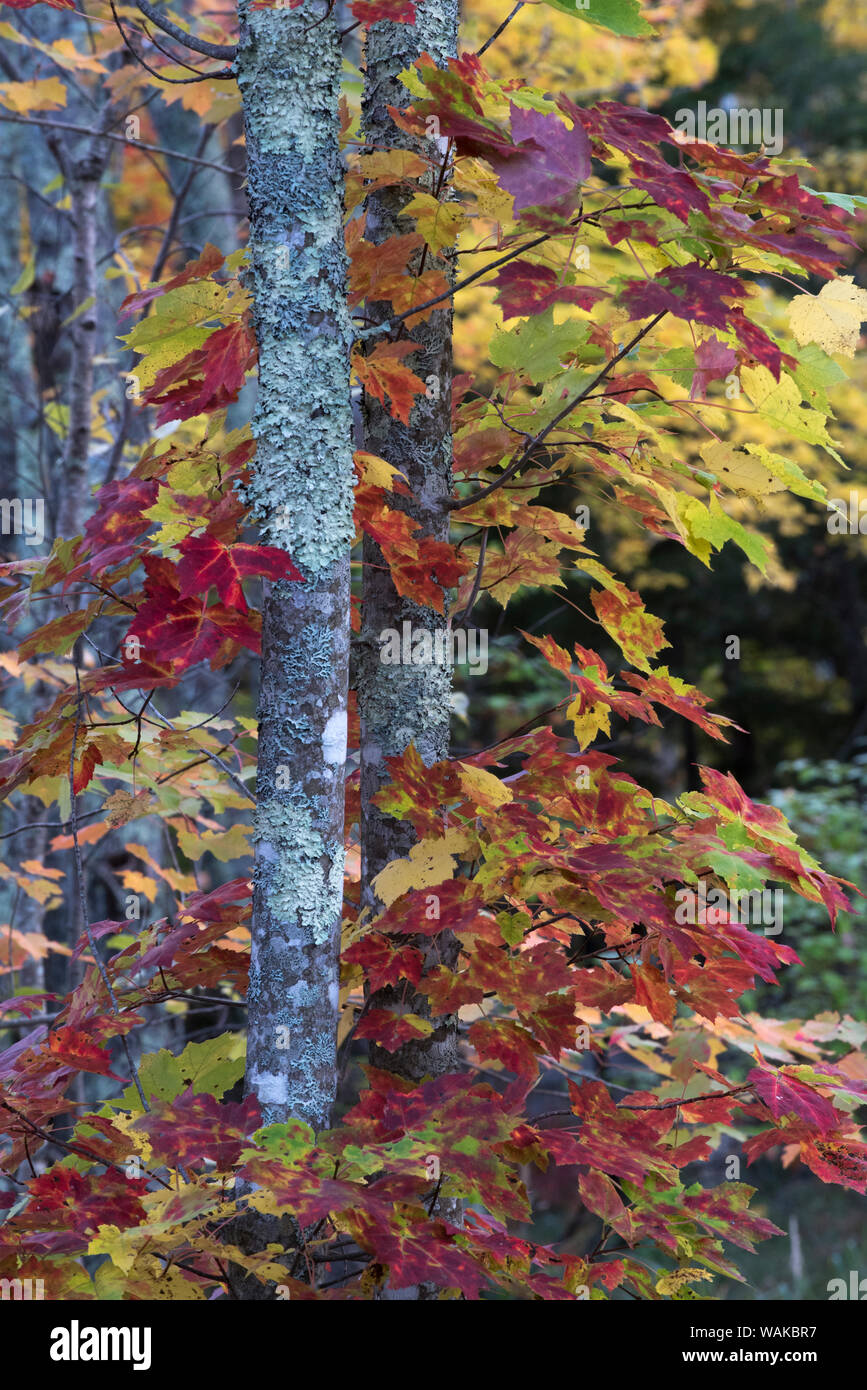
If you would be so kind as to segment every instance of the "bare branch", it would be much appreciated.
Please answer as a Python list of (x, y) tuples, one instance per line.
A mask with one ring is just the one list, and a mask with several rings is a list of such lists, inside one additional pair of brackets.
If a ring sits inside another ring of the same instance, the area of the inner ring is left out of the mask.
[(235, 176), (237, 171), (229, 167), (166, 148), (131, 139), (126, 136), (96, 129), (91, 127), (53, 120), (37, 120), (32, 118), (5, 113), (0, 113), (0, 122), (4, 121), (42, 128), (49, 131), (53, 129), (65, 130), (110, 140), (138, 149), (199, 166), (212, 169), (230, 176)]
[(233, 62), (237, 54), (237, 47), (233, 45), (223, 45), (212, 43), (189, 34), (154, 8), (147, 0), (137, 0), (139, 10), (159, 28), (171, 37), (194, 51), (201, 53), (209, 57)]
[(477, 52), (475, 57), (481, 57), (502, 33), (523, 7), (525, 0), (519, 0), (507, 17), (490, 36)]

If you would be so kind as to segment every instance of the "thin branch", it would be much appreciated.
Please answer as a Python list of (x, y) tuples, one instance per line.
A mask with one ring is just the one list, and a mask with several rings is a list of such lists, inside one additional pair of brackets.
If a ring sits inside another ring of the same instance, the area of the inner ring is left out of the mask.
[(230, 176), (235, 176), (237, 171), (229, 167), (169, 149), (119, 135), (85, 126), (54, 120), (39, 120), (7, 113), (1, 113), (0, 120), (49, 130), (58, 129), (114, 141), (138, 149), (214, 170)]
[(553, 233), (545, 233), (506, 254), (476, 271), (445, 292), (398, 315), (392, 316), (389, 320), (361, 332), (357, 336), (361, 339), (387, 332), (404, 321), (441, 303), (486, 275), (550, 239)]
[(466, 623), (471, 615), (479, 595), (483, 573), (488, 539), (490, 534), (489, 529), (485, 528), (482, 534), (475, 578), (467, 604), (460, 614), (455, 616), (453, 620), (453, 626), (461, 622)]
[(151, 75), (168, 84), (181, 85), (206, 81), (209, 77), (234, 78), (231, 68), (213, 74), (197, 72), (186, 63), (182, 63), (153, 39), (149, 32), (145, 29), (146, 36), (157, 49), (171, 60), (195, 73), (191, 78), (174, 78), (166, 76), (148, 64), (127, 36), (118, 15), (114, 0), (109, 0), (115, 25), (126, 48), (140, 66)]
[[(445, 505), (449, 511), (467, 508), (486, 498), (516, 473), (548, 436), (581, 402), (587, 398), (621, 360), (628, 355), (664, 316), (667, 310), (663, 310), (653, 317), (605, 366), (581, 393), (570, 401), (553, 418), (525, 447), (501, 475), (490, 484), (468, 497), (449, 500)], [(592, 445), (592, 440), (588, 439), (587, 443)]]
[(496, 40), (516, 16), (523, 7), (525, 0), (519, 0), (507, 17), (490, 36), (482, 46), (475, 54), (476, 57), (481, 57)]
[(199, 38), (188, 33), (163, 15), (150, 4), (148, 0), (137, 0), (138, 9), (159, 28), (165, 33), (183, 45), (208, 57), (234, 62), (238, 51), (236, 45), (220, 45)]
[[(17, 827), (0, 835), (0, 840), (4, 840), (36, 828), (46, 828), (68, 830), (70, 826), (71, 821), (53, 821), (51, 822), (30, 822)], [(103, 807), (99, 809), (79, 814), (76, 819), (80, 822), (95, 815), (101, 814)]]
[[(44, 1129), (31, 1120), (21, 1111), (7, 1101), (0, 1098), (0, 1107), (12, 1114), (47, 1143), (55, 1145), (70, 1153), (86, 1157), (101, 1166), (115, 1170), (126, 1177), (127, 1173), (126, 1168), (103, 1156), (81, 1143), (69, 1143), (59, 1138), (57, 1134)], [(162, 1186), (170, 1189), (170, 1184), (156, 1173), (142, 1167), (142, 1171)]]
[[(151, 283), (159, 280), (171, 250), (177, 229), (181, 210), (199, 171), (191, 166), (174, 200), (174, 205), (168, 222), (160, 249), (150, 273)], [(211, 130), (204, 125), (196, 149), (196, 157), (202, 156), (211, 136)]]
[(633, 1104), (626, 1102), (618, 1102), (617, 1108), (632, 1110), (661, 1110), (693, 1105), (702, 1101), (724, 1099), (753, 1089), (752, 1084), (745, 1084), (728, 1090), (712, 1092), (706, 1092), (696, 1096), (675, 1100), (665, 1101), (654, 1104)]

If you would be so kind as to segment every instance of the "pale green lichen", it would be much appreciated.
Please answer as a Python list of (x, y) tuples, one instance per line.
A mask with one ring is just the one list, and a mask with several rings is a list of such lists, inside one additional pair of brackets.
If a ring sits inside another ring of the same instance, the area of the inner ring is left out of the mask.
[(258, 448), (244, 497), (261, 526), (263, 541), (288, 549), (306, 577), (316, 577), (343, 556), (353, 540), (349, 351), (353, 334), (346, 301), (346, 258), (342, 227), (342, 175), (339, 150), (340, 53), (333, 34), (323, 24), (316, 42), (309, 39), (310, 20), (322, 18), (307, 2), (294, 11), (241, 8), (242, 40), (236, 67), (243, 100), (249, 157), (248, 187), (251, 215), (251, 285), (259, 353), (259, 393), (253, 428)]
[(314, 824), (315, 808), (297, 793), (292, 800), (273, 799), (258, 804), (254, 840), (268, 848), (263, 856), (261, 847), (257, 856), (257, 867), (266, 883), (270, 910), (276, 917), (288, 924), (297, 923), (304, 941), (320, 946), (328, 940), (334, 925), (335, 891), (338, 880), (342, 887), (344, 851), (341, 843), (326, 844)]
[[(266, 1124), (295, 1114), (320, 1127), (327, 1122), (335, 1091), (337, 957), (343, 886), (343, 766), (323, 763), (321, 748), (336, 712), (345, 711), (348, 659), (349, 555), (354, 533), (349, 353), (353, 333), (347, 305), (339, 135), (340, 49), (335, 17), (307, 0), (295, 9), (254, 8), (240, 0), (241, 33), (236, 69), (244, 106), (251, 228), (249, 277), (259, 355), (259, 392), (252, 428), (258, 446), (244, 497), (259, 525), (261, 540), (289, 551), (305, 581), (270, 585), (264, 612), (253, 925), (248, 1018), (248, 1089), (258, 1093)], [(289, 1046), (277, 1047), (276, 1028), (288, 1024)]]

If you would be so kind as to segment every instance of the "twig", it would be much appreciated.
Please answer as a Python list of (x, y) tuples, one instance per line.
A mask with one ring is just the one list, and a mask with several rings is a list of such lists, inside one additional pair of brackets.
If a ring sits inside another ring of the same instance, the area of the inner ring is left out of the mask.
[(154, 8), (147, 0), (137, 0), (138, 9), (159, 28), (180, 43), (187, 47), (208, 57), (234, 62), (238, 52), (237, 45), (223, 45), (212, 43), (189, 34)]
[(475, 578), (467, 604), (460, 614), (456, 615), (453, 621), (453, 625), (463, 622), (467, 622), (477, 601), (481, 585), (485, 560), (488, 539), (490, 533), (487, 527), (482, 534)]
[(546, 233), (506, 253), (501, 257), (476, 271), (443, 293), (390, 319), (358, 333), (357, 338), (362, 339), (386, 332), (410, 318), (449, 299), (458, 292), (494, 270), (551, 239), (552, 233)]
[[(65, 830), (70, 826), (71, 821), (58, 821), (56, 822), (38, 822), (26, 823), (0, 835), (0, 841), (35, 828), (45, 828)], [(80, 821), (101, 814), (103, 807), (96, 810), (82, 813), (76, 818)]]
[[(443, 505), (449, 511), (460, 510), (474, 505), (488, 496), (516, 473), (556, 427), (608, 376), (611, 371), (652, 329), (664, 316), (667, 310), (663, 310), (653, 317), (604, 367), (582, 392), (568, 402), (553, 418), (525, 447), (500, 476), (487, 486), (468, 497), (447, 500)], [(588, 439), (587, 443), (592, 445), (592, 440)]]
[[(55, 1134), (42, 1128), (6, 1100), (0, 1099), (0, 1107), (14, 1115), (45, 1142), (54, 1145), (71, 1153), (81, 1155), (107, 1168), (111, 1168), (126, 1176), (128, 1171), (122, 1166), (80, 1143), (71, 1144), (61, 1139)], [(142, 1171), (147, 1172), (148, 1176), (169, 1190), (172, 1185), (155, 1173), (143, 1167)]]
[(114, 141), (146, 152), (150, 152), (217, 171), (234, 177), (238, 171), (222, 165), (173, 150), (132, 139), (126, 136), (71, 123), (54, 120), (40, 120), (2, 112), (0, 121), (23, 124), (48, 130), (58, 129)]
[(498, 27), (475, 54), (476, 57), (481, 57), (502, 33), (523, 7), (524, 0), (519, 0), (507, 17)]
[[(235, 78), (231, 67), (216, 73), (199, 73), (189, 78), (176, 78), (168, 77), (147, 63), (128, 38), (122, 26), (114, 1), (109, 0), (115, 25), (126, 48), (132, 55), (136, 62), (150, 74), (160, 81), (176, 85), (190, 84), (208, 80), (211, 76), (219, 78)], [(160, 52), (181, 66), (189, 68), (188, 64), (182, 63), (152, 38), (149, 32), (145, 29), (146, 36)]]

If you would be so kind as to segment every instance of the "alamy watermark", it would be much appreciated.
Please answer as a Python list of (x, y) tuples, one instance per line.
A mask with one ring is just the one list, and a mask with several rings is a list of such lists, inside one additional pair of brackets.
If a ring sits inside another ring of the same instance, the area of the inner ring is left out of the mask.
[(783, 891), (779, 889), (734, 890), (730, 892), (714, 887), (708, 888), (702, 879), (696, 889), (683, 887), (676, 891), (675, 921), (680, 925), (712, 925), (730, 922), (734, 924), (762, 926), (765, 935), (774, 936), (783, 930)]
[(830, 1301), (843, 1300), (863, 1301), (867, 1300), (867, 1278), (861, 1278), (859, 1271), (850, 1270), (848, 1282), (842, 1277), (831, 1279), (826, 1286)]
[(681, 108), (675, 114), (675, 128), (684, 142), (700, 141), (711, 144), (730, 147), (753, 145), (761, 145), (767, 154), (777, 157), (783, 150), (783, 123), (784, 113), (781, 108), (747, 108), (732, 106), (709, 108), (706, 101), (698, 101), (697, 109)]
[(850, 491), (848, 502), (841, 498), (832, 498), (826, 503), (829, 513), (825, 523), (829, 534), (867, 535), (867, 496), (861, 498), (857, 492)]
[(404, 620), (401, 631), (391, 628), (384, 629), (379, 635), (381, 664), (414, 666), (435, 665), (446, 667), (466, 666), (469, 675), (484, 675), (488, 668), (488, 629), (474, 628), (470, 629), (438, 628), (432, 631), (425, 627), (414, 627), (410, 621)]
[(1, 498), (0, 503), (0, 534), (7, 536), (12, 534), (24, 535), (26, 545), (37, 545), (43, 542), (45, 534), (44, 518), (45, 506), (44, 499)]
[(34, 1279), (29, 1277), (12, 1279), (4, 1278), (0, 1279), (0, 1301), (28, 1301), (44, 1299), (44, 1280), (40, 1278)]

